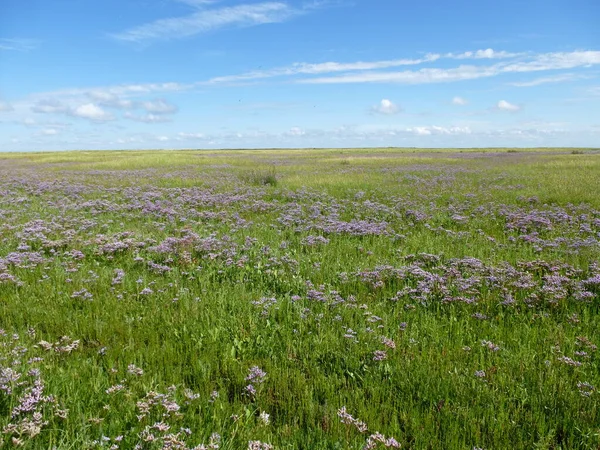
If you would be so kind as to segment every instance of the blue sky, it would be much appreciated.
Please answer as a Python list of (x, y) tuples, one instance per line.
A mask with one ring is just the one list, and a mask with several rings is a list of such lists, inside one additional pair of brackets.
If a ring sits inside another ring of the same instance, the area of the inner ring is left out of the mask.
[(596, 0), (456, 0), (451, 2), (388, 0), (93, 0), (1, 0), (0, 5), (0, 151), (80, 149), (413, 146), (421, 147), (522, 146), (600, 146), (600, 2)]

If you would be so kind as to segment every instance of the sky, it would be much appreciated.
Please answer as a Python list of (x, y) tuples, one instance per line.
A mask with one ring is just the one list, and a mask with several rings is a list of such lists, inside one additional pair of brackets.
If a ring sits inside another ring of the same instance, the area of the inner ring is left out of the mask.
[(1, 0), (0, 5), (0, 151), (33, 151), (83, 149), (351, 147), (528, 147), (555, 146), (600, 147), (600, 0), (437, 0)]

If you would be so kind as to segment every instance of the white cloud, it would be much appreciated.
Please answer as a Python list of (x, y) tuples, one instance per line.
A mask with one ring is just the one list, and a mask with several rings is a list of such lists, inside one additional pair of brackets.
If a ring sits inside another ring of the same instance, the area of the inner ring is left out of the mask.
[(431, 126), (426, 126), (412, 127), (408, 128), (404, 131), (415, 134), (419, 136), (440, 135), (463, 135), (472, 133), (470, 127), (459, 127), (455, 126), (451, 127), (437, 126), (433, 125)]
[(347, 83), (388, 83), (417, 84), (451, 82), (491, 77), (509, 73), (520, 73), (588, 67), (600, 64), (600, 51), (577, 51), (573, 52), (562, 52), (541, 54), (531, 57), (529, 61), (504, 62), (488, 66), (462, 65), (451, 69), (428, 68), (413, 71), (387, 72), (367, 71), (355, 74), (345, 74), (337, 76), (304, 79), (298, 80), (299, 83), (320, 84)]
[(171, 119), (162, 115), (151, 114), (139, 115), (133, 114), (128, 112), (124, 114), (124, 117), (134, 121), (146, 123), (157, 123), (170, 122)]
[(142, 42), (150, 40), (180, 38), (194, 35), (229, 26), (249, 26), (286, 21), (296, 15), (301, 14), (302, 10), (294, 9), (286, 3), (273, 1), (253, 4), (245, 4), (228, 7), (212, 9), (201, 9), (189, 15), (175, 18), (162, 19), (127, 30), (121, 33), (113, 34), (113, 38), (124, 41), (137, 42)]
[(178, 109), (176, 105), (174, 105), (163, 99), (158, 99), (153, 101), (149, 101), (142, 103), (142, 106), (147, 112), (157, 114), (171, 114), (177, 112)]
[[(117, 107), (114, 105), (129, 106), (126, 104), (120, 103), (123, 96), (140, 96), (157, 92), (178, 92), (190, 90), (195, 87), (198, 83), (190, 84), (185, 84), (174, 82), (167, 82), (165, 83), (152, 83), (126, 84), (87, 88), (77, 88), (65, 89), (42, 93), (34, 94), (30, 97), (38, 103), (52, 99), (55, 101), (59, 99), (65, 100), (70, 99), (76, 99), (80, 100), (84, 98), (98, 104), (103, 104), (103, 106), (108, 106)], [(135, 103), (131, 107), (138, 107)]]
[(200, 133), (188, 133), (180, 132), (177, 139), (179, 140), (198, 139), (205, 139), (206, 137), (204, 134)]
[(164, 142), (169, 141), (169, 137), (165, 136), (157, 136), (156, 139), (161, 142)]
[[(196, 132), (162, 136), (150, 133), (122, 134), (111, 136), (100, 133), (94, 134), (87, 131), (72, 137), (62, 138), (60, 132), (58, 136), (44, 138), (39, 134), (33, 134), (28, 138), (22, 139), (13, 149), (28, 150), (37, 150), (42, 145), (49, 149), (104, 148), (164, 148), (166, 141), (171, 148), (235, 148), (296, 147), (387, 146), (428, 146), (432, 147), (495, 146), (594, 146), (600, 136), (600, 127), (582, 126), (571, 123), (528, 121), (504, 128), (488, 122), (477, 122), (453, 124), (424, 125), (407, 127), (401, 126), (384, 126), (380, 124), (341, 126), (332, 128), (302, 129), (302, 133), (290, 133), (290, 130), (279, 132), (270, 132), (262, 130), (242, 131), (227, 131), (206, 135)], [(4, 141), (10, 144), (10, 137), (17, 138), (17, 136), (5, 136)], [(167, 137), (168, 141), (162, 140)]]
[(116, 143), (120, 144), (135, 143), (142, 143), (143, 141), (142, 139), (134, 137), (128, 137), (124, 138), (120, 138), (116, 140)]
[(411, 131), (418, 135), (422, 136), (426, 135), (430, 135), (433, 133), (428, 128), (424, 127), (413, 127), (415, 128), (411, 128), (407, 129), (407, 131)]
[(58, 130), (51, 128), (47, 128), (49, 129), (44, 129), (39, 132), (43, 135), (48, 136), (53, 136), (58, 134)]
[(292, 127), (288, 132), (287, 134), (290, 136), (302, 136), (306, 134), (306, 132), (302, 129), (298, 127)]
[(452, 101), (453, 104), (456, 105), (463, 106), (467, 104), (468, 102), (467, 100), (461, 97), (457, 96), (455, 96)]
[(39, 41), (33, 39), (13, 38), (0, 38), (0, 51), (27, 51), (32, 50), (39, 46)]
[(512, 112), (516, 112), (522, 109), (519, 105), (512, 104), (507, 101), (503, 100), (500, 100), (497, 104), (497, 109), (504, 111)]
[[(86, 103), (72, 106), (67, 104), (56, 98), (46, 98), (35, 103), (31, 108), (33, 112), (45, 114), (60, 114), (87, 119), (96, 122), (105, 122), (114, 120), (114, 116), (93, 103)], [(27, 126), (32, 126), (36, 124), (34, 120), (29, 118), (25, 118), (23, 124)]]
[(480, 78), (486, 76), (492, 76), (498, 73), (492, 68), (473, 66), (459, 66), (458, 68), (448, 69), (422, 69), (415, 71), (387, 72), (366, 72), (336, 76), (304, 79), (298, 80), (299, 83), (314, 84), (362, 83), (386, 83), (417, 84), (449, 82)]
[(36, 101), (31, 108), (33, 112), (52, 114), (63, 114), (90, 119), (96, 121), (106, 121), (115, 119), (113, 115), (103, 110), (102, 107), (129, 110), (140, 108), (145, 109), (150, 115), (145, 119), (156, 122), (160, 120), (151, 119), (153, 114), (171, 114), (177, 112), (177, 106), (164, 99), (158, 99), (141, 102), (121, 97), (125, 93), (132, 95), (143, 95), (155, 90), (169, 90), (176, 89), (177, 83), (165, 83), (160, 85), (154, 84), (119, 86), (86, 90), (75, 89), (43, 94), (42, 98)]
[(438, 60), (441, 56), (438, 54), (427, 54), (425, 57), (417, 59), (398, 59), (367, 62), (361, 61), (349, 63), (332, 62), (316, 63), (295, 63), (289, 66), (262, 71), (253, 71), (238, 75), (216, 77), (208, 80), (207, 84), (212, 84), (236, 82), (283, 76), (304, 75), (312, 75), (325, 73), (346, 72), (353, 71), (382, 69), (410, 65), (417, 65)]
[(52, 114), (62, 113), (63, 114), (69, 111), (69, 107), (59, 100), (54, 98), (46, 98), (48, 99), (43, 99), (35, 103), (31, 108), (32, 111), (37, 113)]
[(401, 109), (389, 99), (382, 99), (379, 104), (372, 107), (371, 111), (376, 113), (386, 115), (390, 115), (397, 114)]
[(347, 63), (334, 62), (316, 63), (295, 63), (290, 66), (261, 71), (254, 71), (239, 75), (216, 77), (208, 81), (208, 83), (223, 83), (243, 81), (282, 76), (288, 76), (305, 74), (310, 75), (340, 72), (359, 71), (374, 70), (405, 66), (410, 65), (419, 65), (424, 63), (433, 62), (443, 58), (454, 59), (504, 59), (522, 55), (519, 53), (511, 53), (503, 51), (495, 51), (492, 49), (465, 52), (460, 54), (448, 53), (444, 55), (437, 53), (428, 53), (424, 57), (416, 59), (396, 59), (366, 62), (362, 61)]
[(69, 111), (69, 115), (73, 116), (87, 119), (96, 122), (104, 122), (114, 120), (114, 116), (112, 114), (108, 113), (98, 106), (92, 103), (88, 103), (76, 107)]
[(449, 53), (445, 55), (446, 58), (457, 59), (502, 59), (511, 58), (523, 55), (523, 53), (512, 53), (504, 51), (495, 51), (490, 48), (484, 50), (470, 51), (464, 52), (459, 54)]
[(101, 91), (92, 91), (87, 94), (87, 96), (98, 104), (107, 107), (121, 109), (133, 109), (136, 105), (133, 101), (121, 98), (117, 95), (113, 94), (109, 92)]
[(556, 83), (569, 81), (580, 80), (578, 79), (590, 78), (580, 74), (567, 73), (567, 74), (539, 78), (524, 82), (520, 82), (508, 83), (512, 86), (521, 87), (531, 87), (549, 83)]
[(219, 0), (176, 0), (182, 3), (183, 3), (187, 4), (191, 6), (198, 7), (209, 4), (215, 3)]
[(0, 99), (0, 112), (10, 112), (14, 110), (13, 106), (7, 102), (1, 101)]

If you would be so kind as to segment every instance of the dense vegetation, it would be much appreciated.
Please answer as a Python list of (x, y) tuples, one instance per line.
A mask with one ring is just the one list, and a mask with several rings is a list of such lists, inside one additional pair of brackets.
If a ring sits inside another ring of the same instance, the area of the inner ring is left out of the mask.
[(374, 149), (368, 150), (81, 152), (0, 154), (0, 446), (40, 449), (134, 448), (143, 449), (369, 449), (376, 448), (459, 449), (487, 448), (592, 449), (600, 447), (600, 315), (600, 152), (592, 150), (420, 150)]

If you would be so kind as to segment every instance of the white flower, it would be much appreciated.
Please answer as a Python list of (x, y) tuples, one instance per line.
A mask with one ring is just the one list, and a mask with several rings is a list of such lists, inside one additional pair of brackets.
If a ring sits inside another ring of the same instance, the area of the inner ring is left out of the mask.
[(264, 412), (261, 412), (259, 416), (260, 420), (265, 424), (263, 425), (268, 425), (270, 421), (270, 415), (267, 413), (263, 411)]

